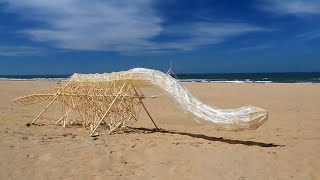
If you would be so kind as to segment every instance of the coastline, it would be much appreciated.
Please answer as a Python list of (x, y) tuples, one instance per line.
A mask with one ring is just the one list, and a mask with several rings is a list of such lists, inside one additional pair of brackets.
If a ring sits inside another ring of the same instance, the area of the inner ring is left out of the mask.
[[(174, 77), (182, 82), (190, 82), (213, 83), (316, 83), (320, 83), (320, 72), (288, 72), (286, 73), (226, 73), (222, 74), (216, 73), (187, 74), (170, 74)], [(43, 80), (65, 80), (71, 77), (73, 75), (69, 74), (70, 75), (0, 75), (0, 80)]]
[[(210, 82), (206, 80), (181, 80), (179, 81), (183, 84), (199, 83), (197, 84), (316, 84), (314, 85), (320, 84), (320, 83), (312, 82), (283, 82), (261, 81), (253, 81), (249, 82), (241, 81), (210, 81)], [(51, 82), (63, 82), (68, 80), (68, 78), (62, 78), (60, 79), (56, 78), (50, 79), (46, 78), (28, 79), (12, 79), (0, 78), (0, 82), (11, 81), (15, 82), (15, 81), (19, 82), (20, 81), (27, 81), (25, 82), (31, 81), (31, 82), (35, 81), (46, 82), (46, 81)]]

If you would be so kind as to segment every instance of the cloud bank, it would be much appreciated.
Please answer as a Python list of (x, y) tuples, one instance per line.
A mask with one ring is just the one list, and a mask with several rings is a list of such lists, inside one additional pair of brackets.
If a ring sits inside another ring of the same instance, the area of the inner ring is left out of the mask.
[(319, 15), (320, 13), (320, 1), (318, 0), (260, 0), (258, 7), (262, 10), (278, 15), (293, 15), (297, 16), (312, 15)]
[[(84, 0), (56, 0), (52, 1), (34, 0), (6, 0), (7, 10), (17, 14), (29, 21), (37, 22), (37, 26), (27, 27), (18, 31), (31, 39), (38, 42), (43, 42), (57, 48), (79, 50), (89, 50), (108, 51), (124, 53), (141, 52), (157, 52), (177, 50), (191, 50), (204, 45), (215, 44), (223, 42), (231, 38), (249, 33), (263, 31), (266, 29), (245, 23), (193, 22), (168, 26), (164, 25), (165, 19), (155, 11), (152, 0), (129, 0), (119, 1), (113, 0), (109, 1), (95, 0), (88, 1)], [(167, 36), (173, 37), (158, 42), (157, 38)]]
[(44, 50), (39, 48), (24, 46), (0, 46), (0, 56), (34, 56), (38, 56), (43, 54), (44, 52)]

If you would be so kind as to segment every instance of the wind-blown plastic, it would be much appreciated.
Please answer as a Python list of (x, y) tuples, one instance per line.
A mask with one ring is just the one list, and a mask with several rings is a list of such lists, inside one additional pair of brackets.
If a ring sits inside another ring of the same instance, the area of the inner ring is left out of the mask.
[(268, 115), (267, 111), (261, 108), (252, 106), (247, 106), (235, 109), (222, 109), (209, 105), (205, 104), (197, 98), (192, 95), (178, 80), (160, 71), (156, 70), (141, 68), (136, 68), (126, 71), (109, 73), (99, 74), (75, 74), (70, 77), (70, 82), (103, 82), (120, 81), (141, 82), (141, 81), (159, 88), (163, 91), (184, 110), (208, 122), (217, 130), (235, 131), (252, 130), (257, 128), (267, 121)]

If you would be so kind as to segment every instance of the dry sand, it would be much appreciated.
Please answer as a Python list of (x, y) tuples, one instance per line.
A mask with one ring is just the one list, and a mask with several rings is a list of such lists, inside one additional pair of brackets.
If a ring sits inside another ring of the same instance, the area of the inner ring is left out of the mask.
[[(0, 81), (0, 179), (320, 179), (320, 85), (316, 84), (227, 84), (186, 83), (185, 86), (196, 96), (206, 103), (223, 108), (234, 108), (246, 105), (253, 105), (267, 109), (270, 115), (268, 121), (255, 131), (233, 132), (220, 132), (207, 125), (195, 123), (194, 117), (181, 111), (169, 98), (162, 96), (155, 99), (147, 99), (145, 102), (158, 126), (168, 131), (158, 132), (153, 131), (152, 123), (148, 120), (146, 114), (142, 114), (141, 119), (134, 126), (139, 128), (130, 133), (108, 135), (104, 134), (96, 138), (92, 138), (89, 131), (77, 127), (65, 128), (54, 125), (53, 116), (59, 117), (54, 111), (49, 111), (39, 122), (44, 126), (34, 126), (26, 127), (26, 123), (32, 120), (41, 110), (46, 105), (40, 105), (28, 107), (21, 107), (11, 102), (13, 98), (55, 86), (57, 82), (51, 81)], [(151, 94), (151, 89), (143, 89), (147, 94)]]

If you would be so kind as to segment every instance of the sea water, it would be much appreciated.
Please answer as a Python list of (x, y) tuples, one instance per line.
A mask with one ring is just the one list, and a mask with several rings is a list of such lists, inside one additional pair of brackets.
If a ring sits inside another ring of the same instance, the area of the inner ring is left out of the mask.
[[(187, 82), (220, 83), (320, 83), (320, 72), (301, 72), (295, 73), (289, 72), (291, 73), (229, 73), (217, 74), (213, 73), (199, 74), (176, 74), (172, 76), (178, 79), (182, 82)], [(72, 75), (0, 75), (0, 80), (66, 80)]]

